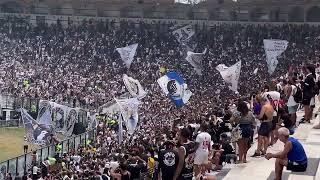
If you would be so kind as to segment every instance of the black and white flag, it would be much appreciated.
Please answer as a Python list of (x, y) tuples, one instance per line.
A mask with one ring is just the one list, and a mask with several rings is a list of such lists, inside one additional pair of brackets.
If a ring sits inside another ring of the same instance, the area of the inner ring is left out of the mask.
[(21, 117), (25, 128), (27, 141), (34, 144), (41, 146), (45, 146), (49, 144), (50, 142), (50, 134), (51, 134), (49, 129), (47, 129), (36, 122), (36, 120), (34, 120), (24, 108), (19, 109), (21, 113)]
[(286, 50), (288, 45), (288, 41), (284, 40), (274, 40), (264, 39), (263, 41), (265, 50), (268, 69), (269, 74), (272, 74), (275, 70), (277, 66), (278, 62), (278, 56), (279, 56)]
[(175, 36), (178, 41), (179, 42), (183, 44), (186, 44), (189, 40), (195, 33), (195, 32), (191, 24), (186, 26), (185, 26), (176, 30), (172, 32), (174, 36)]
[(216, 68), (220, 73), (224, 81), (228, 84), (230, 89), (236, 92), (238, 88), (238, 82), (240, 75), (241, 65), (241, 61), (238, 61), (237, 63), (229, 67), (228, 67), (223, 64), (219, 64)]
[(123, 76), (123, 81), (130, 94), (135, 98), (141, 99), (146, 96), (147, 93), (144, 90), (142, 86), (139, 81), (133, 78), (128, 76), (125, 73)]
[(196, 53), (189, 51), (188, 50), (186, 59), (194, 68), (198, 75), (202, 75), (201, 71), (202, 71), (203, 66), (202, 62), (205, 54), (207, 50), (206, 48), (204, 51), (205, 52), (200, 53)]
[(137, 126), (138, 122), (138, 107), (140, 103), (138, 99), (136, 98), (131, 98), (129, 99), (115, 99), (117, 103), (119, 106), (122, 118), (123, 118), (123, 122), (127, 128), (129, 134), (132, 135), (134, 132)]
[(134, 58), (136, 52), (137, 46), (138, 48), (138, 43), (135, 44), (134, 44), (124, 47), (120, 48), (116, 48), (116, 49), (120, 55), (121, 58), (125, 64), (128, 69), (129, 69)]

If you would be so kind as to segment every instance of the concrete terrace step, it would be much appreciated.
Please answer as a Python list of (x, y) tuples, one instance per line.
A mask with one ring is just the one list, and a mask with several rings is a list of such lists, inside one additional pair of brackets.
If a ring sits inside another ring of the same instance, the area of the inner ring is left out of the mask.
[[(309, 124), (300, 124), (298, 128), (295, 131), (294, 137), (298, 139), (303, 145), (307, 154), (309, 163), (307, 171), (302, 173), (297, 173), (289, 171), (283, 170), (283, 180), (320, 180), (320, 168), (319, 164), (320, 158), (320, 130), (313, 129), (312, 127), (319, 122), (320, 116), (319, 116)], [(218, 180), (274, 180), (274, 167), (275, 159), (267, 160), (263, 157), (254, 158), (248, 157), (248, 163), (245, 164), (235, 165), (230, 169), (230, 166), (224, 167), (224, 168), (227, 173), (224, 177), (220, 176), (218, 172), (217, 176)], [(267, 150), (269, 152), (280, 152), (283, 148), (283, 143), (279, 141)], [(248, 156), (252, 155), (256, 149), (257, 143), (256, 143), (248, 150)], [(298, 119), (301, 119), (303, 112), (300, 111), (298, 114)], [(224, 171), (223, 175), (226, 173)]]

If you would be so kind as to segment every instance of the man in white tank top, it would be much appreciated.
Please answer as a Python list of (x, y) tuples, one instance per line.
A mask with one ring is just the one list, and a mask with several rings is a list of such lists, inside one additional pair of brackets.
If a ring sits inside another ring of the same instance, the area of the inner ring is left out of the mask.
[(285, 87), (284, 92), (286, 96), (288, 109), (288, 113), (290, 114), (290, 118), (292, 123), (292, 126), (294, 126), (296, 125), (296, 121), (297, 117), (296, 113), (298, 109), (299, 104), (295, 101), (293, 96), (294, 96), (297, 91), (297, 87), (295, 85), (296, 83), (291, 79), (287, 85)]
[(195, 154), (194, 162), (195, 166), (195, 174), (196, 178), (197, 176), (200, 172), (201, 167), (203, 167), (208, 164), (208, 159), (212, 148), (210, 147), (212, 146), (211, 139), (211, 135), (205, 131), (207, 131), (207, 125), (205, 124), (201, 124), (200, 129), (200, 133), (197, 135), (196, 140), (196, 144), (197, 148)]

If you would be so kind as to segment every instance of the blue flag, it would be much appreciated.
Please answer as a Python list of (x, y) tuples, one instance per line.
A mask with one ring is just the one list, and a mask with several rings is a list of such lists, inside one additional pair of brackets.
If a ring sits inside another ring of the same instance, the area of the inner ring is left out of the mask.
[(184, 80), (178, 73), (174, 72), (170, 72), (168, 73), (157, 80), (157, 81), (161, 88), (164, 93), (173, 101), (177, 108), (178, 107), (179, 108), (185, 105), (189, 100), (192, 94), (192, 92), (191, 91), (187, 89), (187, 85)]

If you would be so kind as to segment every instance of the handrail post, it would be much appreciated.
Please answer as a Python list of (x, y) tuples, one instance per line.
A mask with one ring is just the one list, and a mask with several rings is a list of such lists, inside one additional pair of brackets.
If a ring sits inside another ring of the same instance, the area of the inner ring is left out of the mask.
[(16, 159), (16, 176), (18, 173), (18, 156)]
[(27, 163), (27, 157), (26, 159), (27, 154), (24, 154), (24, 173), (26, 173)]

